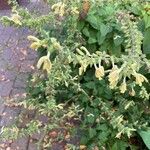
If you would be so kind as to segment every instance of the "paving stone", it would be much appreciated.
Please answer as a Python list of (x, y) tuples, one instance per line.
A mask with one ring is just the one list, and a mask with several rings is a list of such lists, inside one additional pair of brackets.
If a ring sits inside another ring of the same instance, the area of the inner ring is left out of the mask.
[(27, 48), (17, 47), (15, 52), (17, 57), (18, 61), (22, 61), (21, 62), (27, 59), (28, 57), (27, 52)]
[(53, 144), (51, 150), (64, 150), (65, 148), (66, 142), (60, 142)]
[(49, 121), (49, 117), (48, 117), (44, 115), (41, 115), (36, 118), (38, 120), (43, 124), (47, 124)]
[(3, 33), (2, 35), (1, 33), (0, 43), (4, 43), (4, 41), (8, 41), (10, 37), (10, 35), (5, 35), (4, 32), (6, 31), (2, 31)]
[(31, 137), (31, 139), (36, 140), (37, 140), (37, 141), (45, 136), (42, 130), (42, 132), (38, 131), (40, 132), (34, 133)]
[(17, 37), (11, 37), (7, 40), (9, 41), (6, 41), (6, 45), (8, 48), (15, 49), (18, 44), (18, 42), (19, 42)]
[[(4, 26), (4, 28), (2, 29), (4, 29), (2, 33), (2, 34), (4, 37), (6, 36), (10, 37), (13, 33), (14, 34), (17, 29), (13, 27), (9, 26)], [(9, 16), (8, 14), (7, 16)]]
[(0, 122), (0, 127), (7, 126), (9, 126), (13, 124), (14, 122), (15, 124), (15, 120), (17, 116), (18, 116), (20, 112), (20, 108), (18, 107), (8, 107), (8, 105), (5, 109), (5, 110), (2, 115)]
[(37, 144), (36, 143), (30, 142), (28, 148), (28, 150), (38, 150)]
[(9, 65), (7, 61), (6, 61), (2, 58), (0, 57), (1, 58), (0, 61), (0, 69), (3, 70), (7, 68), (8, 68)]
[(4, 75), (6, 80), (14, 81), (19, 74), (19, 72), (12, 70), (6, 70)]
[(9, 96), (11, 91), (13, 88), (13, 82), (11, 81), (5, 81), (1, 83), (0, 84), (0, 95), (1, 97), (5, 97)]
[[(20, 88), (23, 89), (21, 88), (25, 89), (27, 85), (27, 82), (28, 76), (24, 76), (23, 77), (21, 75), (20, 74), (18, 79), (18, 76), (15, 82), (13, 87), (16, 88)], [(26, 78), (22, 78), (24, 77)]]
[(1, 117), (1, 116), (5, 108), (5, 106), (4, 101), (5, 103), (4, 98), (3, 100), (0, 96), (0, 119)]
[(26, 90), (22, 88), (18, 87), (20, 88), (16, 88), (12, 89), (10, 96), (12, 98), (16, 98), (14, 99), (18, 98), (21, 99), (26, 97)]
[(5, 61), (9, 61), (12, 57), (14, 54), (14, 53), (11, 48), (5, 48), (2, 53), (1, 56)]
[(23, 61), (23, 63), (21, 65), (20, 72), (25, 73), (33, 72), (35, 69), (34, 65), (35, 61), (36, 60), (25, 60), (27, 61)]
[(20, 73), (16, 76), (16, 79), (14, 83), (14, 88), (25, 88), (26, 87), (29, 76), (29, 74), (27, 73), (22, 73), (18, 72)]
[(30, 60), (35, 60), (35, 62), (37, 58), (37, 54), (36, 51), (29, 48), (28, 47), (27, 55), (28, 53), (27, 59)]
[[(27, 28), (20, 28), (18, 29), (14, 27), (4, 27), (0, 22), (0, 36), (1, 34), (0, 43), (0, 97), (11, 98), (18, 98), (16, 99), (24, 98), (26, 95), (25, 88), (28, 74), (34, 71), (35, 71), (35, 69), (34, 65), (36, 61), (36, 57), (37, 57), (36, 51), (29, 49), (30, 43), (31, 42), (27, 40), (27, 36), (30, 35), (35, 35), (35, 33)], [(0, 99), (0, 127), (12, 125), (15, 121), (15, 118), (19, 115), (20, 111), (21, 111), (19, 107), (12, 107), (6, 106), (4, 105), (5, 99)], [(28, 146), (28, 150), (38, 150), (34, 141), (29, 143), (29, 145), (27, 145), (29, 141), (28, 142), (28, 138), (24, 138), (16, 141), (12, 143), (9, 141), (0, 141), (0, 150), (27, 150), (27, 146)], [(45, 4), (41, 2), (35, 2), (29, 5), (28, 6), (30, 11), (35, 11), (32, 9), (36, 9), (36, 12), (40, 12), (37, 14), (45, 13), (46, 15), (49, 10), (48, 6), (47, 8), (46, 6), (46, 2)], [(10, 16), (10, 11), (0, 11), (0, 16), (1, 16), (5, 15)], [(42, 117), (38, 119), (42, 121), (44, 123), (46, 123), (46, 118)], [(38, 139), (41, 135), (34, 134), (33, 137)], [(32, 116), (30, 119), (32, 120)], [(62, 150), (60, 149), (58, 148), (58, 150)]]
[(28, 142), (29, 138), (27, 137), (23, 138), (17, 140), (11, 144), (11, 150), (27, 150), (28, 144)]
[(0, 150), (6, 150), (7, 147), (11, 147), (10, 146), (12, 142), (10, 139), (10, 141), (8, 140), (3, 140), (1, 141), (0, 142)]
[[(13, 56), (9, 62), (10, 63), (9, 68), (11, 67), (11, 70), (13, 67), (14, 70), (18, 70), (18, 72), (21, 66), (22, 62), (22, 61), (19, 60), (17, 56)], [(16, 59), (15, 60), (15, 58), (16, 58)]]

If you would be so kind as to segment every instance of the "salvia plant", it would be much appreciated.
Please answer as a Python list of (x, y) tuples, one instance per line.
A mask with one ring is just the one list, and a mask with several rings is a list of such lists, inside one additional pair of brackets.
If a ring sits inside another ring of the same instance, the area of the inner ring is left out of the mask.
[[(48, 116), (49, 120), (47, 124), (42, 125), (36, 118), (28, 123), (25, 128), (20, 128), (16, 125), (10, 128), (3, 128), (3, 137), (12, 138), (17, 138), (21, 136), (30, 135), (37, 131), (44, 131), (45, 137), (39, 140), (39, 149), (49, 149), (52, 141), (47, 136), (49, 131), (56, 128), (64, 128), (74, 135), (81, 131), (80, 145), (68, 145), (65, 149), (114, 150), (124, 150), (129, 149), (133, 150), (140, 149), (150, 149), (150, 103), (149, 99), (150, 93), (149, 83), (150, 79), (149, 72), (150, 74), (150, 2), (146, 0), (76, 0), (72, 1), (68, 0), (60, 0), (56, 1), (48, 0), (44, 3), (46, 3), (50, 11), (45, 15), (39, 14), (20, 7), (14, 1), (9, 3), (13, 5), (12, 10), (12, 14), (9, 18), (5, 16), (1, 19), (5, 25), (10, 25), (18, 27), (27, 27), (32, 30), (36, 31), (37, 35), (30, 35), (26, 38), (31, 42), (30, 48), (38, 51), (40, 57), (37, 63), (37, 72), (31, 76), (27, 90), (28, 94), (27, 98), (22, 102), (18, 104), (23, 106), (27, 109), (35, 110), (38, 117), (40, 114)], [(79, 121), (78, 127), (72, 126), (66, 123), (70, 119), (74, 119)]]

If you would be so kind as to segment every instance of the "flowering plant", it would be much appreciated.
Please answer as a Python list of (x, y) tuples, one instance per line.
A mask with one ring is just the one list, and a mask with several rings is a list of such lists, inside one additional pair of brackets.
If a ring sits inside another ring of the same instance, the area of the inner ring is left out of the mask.
[[(29, 88), (31, 91), (28, 97), (31, 101), (25, 101), (26, 106), (34, 108), (40, 113), (50, 116), (50, 112), (54, 112), (55, 119), (61, 116), (63, 121), (68, 117), (80, 120), (80, 129), (83, 133), (80, 143), (82, 145), (77, 148), (85, 147), (83, 149), (120, 149), (124, 150), (128, 148), (135, 149), (140, 146), (132, 142), (132, 139), (136, 139), (140, 144), (139, 135), (140, 135), (148, 148), (150, 148), (146, 138), (149, 133), (150, 128), (149, 113), (149, 109), (150, 103), (149, 98), (150, 94), (149, 82), (150, 62), (149, 58), (150, 50), (149, 32), (150, 32), (149, 14), (150, 6), (149, 2), (138, 0), (127, 0), (123, 1), (117, 0), (82, 0), (84, 1), (77, 0), (71, 1), (65, 0), (61, 0), (51, 6), (51, 10), (48, 15), (37, 16), (23, 9), (15, 7), (15, 17), (3, 17), (4, 24), (12, 24), (18, 26), (26, 26), (38, 31), (38, 37), (29, 34), (28, 39), (32, 42), (30, 46), (31, 48), (44, 53), (37, 63), (37, 68), (43, 70), (45, 75), (36, 73), (32, 77)], [(43, 129), (49, 131), (49, 124)], [(48, 0), (47, 5), (51, 4), (52, 0)], [(33, 15), (38, 19), (32, 20)], [(144, 149), (143, 144), (140, 148)]]

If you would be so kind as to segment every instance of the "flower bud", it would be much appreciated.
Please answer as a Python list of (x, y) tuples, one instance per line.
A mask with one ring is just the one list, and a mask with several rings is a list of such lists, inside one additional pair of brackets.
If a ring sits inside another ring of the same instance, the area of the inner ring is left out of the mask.
[(51, 62), (48, 56), (44, 56), (40, 58), (37, 64), (37, 68), (40, 69), (42, 66), (42, 69), (46, 71), (48, 73), (50, 73), (52, 66)]
[(121, 93), (125, 93), (125, 92), (127, 89), (127, 85), (125, 81), (124, 81), (119, 88)]
[(116, 66), (112, 68), (112, 70), (108, 76), (108, 79), (110, 83), (110, 88), (113, 89), (117, 84), (119, 80), (119, 78), (120, 68), (119, 70), (117, 66)]
[(137, 73), (134, 74), (134, 75), (136, 79), (136, 84), (139, 84), (137, 85), (142, 86), (142, 83), (145, 82), (143, 81), (148, 82), (147, 78), (141, 74)]
[(135, 96), (135, 94), (136, 94), (134, 89), (132, 88), (130, 92), (129, 90), (129, 95), (131, 96)]
[(125, 92), (127, 89), (126, 79), (124, 78), (123, 82), (119, 88), (121, 93), (125, 93)]
[(95, 77), (99, 79), (100, 81), (104, 75), (104, 67), (102, 66), (98, 67), (100, 68), (96, 68), (95, 73)]

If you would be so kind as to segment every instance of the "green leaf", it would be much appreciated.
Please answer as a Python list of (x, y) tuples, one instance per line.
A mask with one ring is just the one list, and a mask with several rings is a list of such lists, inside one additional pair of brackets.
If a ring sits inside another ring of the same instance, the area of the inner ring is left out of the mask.
[(92, 80), (91, 82), (85, 83), (84, 86), (89, 89), (94, 89), (95, 85), (95, 84)]
[(92, 128), (89, 128), (88, 132), (89, 130), (89, 137), (92, 138), (96, 135), (96, 130)]
[(101, 37), (102, 35), (103, 37), (107, 35), (107, 33), (111, 32), (110, 31), (110, 27), (102, 23), (100, 26)]
[(86, 19), (90, 24), (93, 28), (98, 29), (99, 28), (99, 24), (98, 19), (96, 15), (88, 15), (87, 19)]
[(144, 14), (144, 18), (143, 18), (145, 23), (145, 27), (146, 29), (150, 27), (150, 16), (146, 14)]
[(83, 21), (79, 21), (77, 25), (77, 28), (80, 30), (78, 31), (82, 30), (85, 24), (85, 22)]
[(88, 41), (89, 44), (93, 44), (97, 42), (96, 33), (98, 32), (94, 29), (90, 28), (89, 30), (90, 34)]
[(94, 116), (92, 115), (88, 115), (87, 118), (88, 123), (89, 123), (93, 124), (95, 120)]
[(150, 28), (148, 28), (145, 32), (144, 36), (143, 45), (143, 50), (144, 54), (150, 54)]
[(115, 36), (117, 37), (114, 37), (114, 42), (115, 46), (119, 46), (123, 41), (123, 37), (119, 36)]
[(82, 31), (85, 36), (90, 37), (90, 35), (89, 30), (86, 26)]
[(97, 34), (97, 40), (99, 45), (101, 45), (104, 41), (106, 37), (104, 35), (103, 37), (100, 31), (98, 31)]
[(96, 126), (97, 130), (106, 131), (108, 130), (108, 128), (106, 124), (99, 124)]
[(91, 44), (96, 43), (97, 42), (96, 38), (91, 37), (88, 39), (88, 43)]
[(146, 131), (138, 131), (139, 134), (143, 140), (148, 149), (150, 149), (150, 130)]
[(120, 140), (119, 140), (113, 145), (111, 150), (126, 150), (126, 149), (128, 146), (128, 144)]
[(115, 7), (111, 5), (110, 6), (106, 6), (105, 11), (106, 15), (109, 16), (113, 15), (113, 14), (115, 11)]

